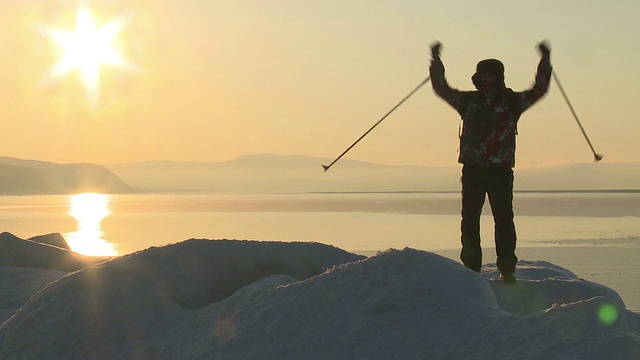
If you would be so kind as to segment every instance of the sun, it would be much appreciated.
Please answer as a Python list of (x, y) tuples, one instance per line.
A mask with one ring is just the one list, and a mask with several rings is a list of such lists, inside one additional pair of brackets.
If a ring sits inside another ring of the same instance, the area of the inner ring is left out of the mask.
[(46, 27), (42, 29), (45, 36), (51, 39), (60, 53), (60, 58), (51, 69), (47, 75), (45, 81), (56, 81), (75, 71), (79, 74), (87, 94), (92, 100), (96, 100), (100, 91), (101, 68), (105, 66), (117, 68), (132, 68), (131, 62), (119, 51), (118, 36), (129, 23), (132, 17), (131, 13), (124, 14), (114, 18), (103, 25), (98, 25), (87, 3), (82, 2), (78, 7), (76, 12), (75, 29), (67, 30)]

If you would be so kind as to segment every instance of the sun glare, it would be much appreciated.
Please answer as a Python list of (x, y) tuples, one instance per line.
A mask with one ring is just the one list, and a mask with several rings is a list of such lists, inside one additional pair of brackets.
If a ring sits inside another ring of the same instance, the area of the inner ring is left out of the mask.
[(75, 29), (70, 31), (54, 28), (44, 28), (44, 34), (54, 42), (61, 55), (59, 59), (46, 76), (46, 81), (58, 80), (74, 71), (78, 73), (88, 96), (95, 101), (99, 95), (100, 87), (101, 67), (108, 66), (119, 68), (124, 68), (132, 66), (128, 60), (118, 49), (117, 37), (131, 20), (131, 14), (119, 16), (101, 26), (98, 25), (90, 9), (86, 4), (82, 3), (77, 8)]
[(113, 256), (117, 255), (113, 244), (108, 242), (102, 238), (104, 234), (101, 229), (101, 221), (110, 214), (108, 207), (109, 196), (105, 194), (85, 193), (71, 196), (71, 208), (69, 214), (75, 218), (78, 222), (78, 231), (66, 234), (66, 239), (69, 246), (73, 251), (82, 254), (92, 256)]

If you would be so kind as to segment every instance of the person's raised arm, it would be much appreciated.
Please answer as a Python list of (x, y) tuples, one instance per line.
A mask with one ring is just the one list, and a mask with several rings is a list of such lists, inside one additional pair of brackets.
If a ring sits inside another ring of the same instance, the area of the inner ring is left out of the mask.
[(538, 49), (541, 56), (537, 69), (536, 80), (534, 88), (538, 87), (540, 91), (547, 92), (549, 85), (552, 73), (552, 67), (550, 61), (550, 49), (549, 45), (547, 41), (541, 41), (538, 45)]
[(436, 42), (431, 45), (431, 59), (429, 71), (433, 88), (437, 95), (442, 96), (441, 93), (444, 88), (449, 87), (445, 78), (445, 71), (444, 66), (440, 57), (440, 53), (442, 45), (440, 42)]
[(552, 74), (552, 67), (550, 61), (550, 48), (548, 42), (542, 41), (536, 46), (539, 52), (541, 57), (537, 67), (537, 71), (535, 77), (535, 82), (531, 88), (521, 93), (520, 99), (521, 103), (520, 109), (523, 112), (532, 105), (543, 97), (548, 91)]
[(449, 86), (445, 76), (445, 69), (440, 56), (442, 45), (440, 42), (436, 42), (431, 45), (431, 61), (429, 70), (430, 72), (432, 86), (435, 93), (453, 107), (460, 113), (462, 110), (460, 106), (461, 101), (460, 100), (462, 92)]
[(545, 41), (541, 41), (537, 47), (540, 54), (540, 60), (536, 72), (535, 82), (531, 88), (518, 94), (520, 104), (519, 108), (521, 113), (528, 109), (532, 105), (542, 98), (546, 94), (549, 89), (549, 85), (551, 82), (551, 73), (553, 69), (551, 66), (551, 50), (548, 43)]

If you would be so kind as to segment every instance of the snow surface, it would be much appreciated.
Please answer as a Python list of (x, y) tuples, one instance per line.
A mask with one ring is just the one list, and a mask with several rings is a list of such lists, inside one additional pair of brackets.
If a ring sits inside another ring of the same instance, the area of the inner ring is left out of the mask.
[[(0, 326), (0, 359), (46, 358), (51, 359), (440, 359), (640, 359), (640, 315), (627, 311), (621, 298), (609, 288), (577, 278), (572, 272), (549, 263), (520, 261), (517, 272), (518, 282), (512, 285), (500, 282), (494, 265), (489, 264), (478, 274), (451, 260), (432, 253), (410, 249), (388, 251), (366, 258), (324, 244), (217, 240), (190, 240), (125, 256), (60, 277), (36, 294)], [(19, 270), (3, 267), (0, 274)], [(4, 310), (7, 304), (3, 297), (0, 304)], [(39, 269), (50, 277), (57, 275)]]

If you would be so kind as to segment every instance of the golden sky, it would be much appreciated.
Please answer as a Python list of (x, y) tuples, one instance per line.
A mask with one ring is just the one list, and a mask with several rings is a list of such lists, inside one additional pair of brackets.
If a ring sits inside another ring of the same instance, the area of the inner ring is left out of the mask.
[[(594, 146), (610, 162), (640, 161), (638, 138), (640, 131), (638, 90), (640, 43), (637, 33), (640, 5), (636, 0), (595, 1), (573, 0), (512, 1), (330, 0), (244, 0), (236, 1), (168, 0), (25, 0), (0, 2), (0, 106), (2, 125), (0, 155), (65, 163), (119, 163), (144, 160), (223, 161), (248, 153), (299, 154), (335, 158), (428, 75), (429, 45), (437, 39), (443, 43), (443, 57), (450, 85), (465, 90), (473, 89), (470, 79), (477, 61), (494, 56), (505, 63), (507, 86), (520, 91), (531, 85), (539, 57), (535, 46), (539, 40), (548, 39), (552, 47), (552, 63)], [(425, 86), (349, 153), (348, 158), (395, 165), (408, 164), (435, 166), (455, 165), (457, 156), (459, 116), (433, 93), (430, 85)], [(518, 165), (591, 162), (593, 156), (557, 87), (553, 83), (548, 96), (523, 115), (519, 126)], [(65, 55), (51, 32), (73, 33), (77, 26), (77, 14), (80, 6), (90, 9), (95, 29), (120, 21), (110, 40), (120, 62), (99, 64), (97, 88), (90, 92), (78, 66), (51, 78), (52, 69)]]

